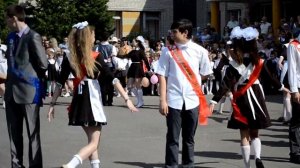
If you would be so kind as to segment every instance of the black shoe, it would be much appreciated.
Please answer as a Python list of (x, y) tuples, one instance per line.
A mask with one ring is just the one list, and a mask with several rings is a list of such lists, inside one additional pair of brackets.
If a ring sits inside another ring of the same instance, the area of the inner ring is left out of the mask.
[(290, 158), (290, 162), (298, 164), (300, 164), (300, 156), (296, 155), (297, 156), (291, 156)]
[(283, 122), (284, 121), (284, 117), (280, 117), (276, 120), (279, 122)]
[(283, 125), (288, 126), (290, 125), (290, 121), (285, 121), (284, 120)]
[(261, 160), (262, 159), (257, 158), (256, 161), (256, 168), (264, 168), (264, 166)]

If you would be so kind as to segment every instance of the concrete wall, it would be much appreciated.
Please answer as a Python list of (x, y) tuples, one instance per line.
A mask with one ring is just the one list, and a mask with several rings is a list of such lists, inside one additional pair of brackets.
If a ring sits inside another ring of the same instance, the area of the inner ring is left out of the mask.
[(173, 21), (173, 1), (171, 0), (109, 0), (108, 4), (108, 10), (111, 11), (129, 11), (150, 12), (160, 12), (160, 23), (159, 27), (160, 31), (160, 36), (165, 36), (171, 25)]

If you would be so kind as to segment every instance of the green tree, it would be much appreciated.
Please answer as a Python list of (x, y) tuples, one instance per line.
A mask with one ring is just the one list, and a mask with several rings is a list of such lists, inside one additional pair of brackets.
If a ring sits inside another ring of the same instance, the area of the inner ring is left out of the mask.
[(114, 21), (112, 17), (113, 17), (113, 14), (107, 10), (107, 5), (108, 0), (80, 0), (75, 4), (78, 13), (77, 14), (77, 21), (83, 21), (85, 20), (89, 22), (89, 24), (94, 25), (95, 27), (96, 38), (104, 39), (108, 37), (113, 33), (114, 29), (113, 25)]
[(68, 35), (68, 33), (70, 30), (72, 25), (76, 19), (75, 20), (76, 14), (76, 9), (74, 4), (73, 1), (59, 0), (37, 0), (37, 3), (35, 7), (31, 6), (32, 9), (33, 7), (33, 19), (32, 24), (31, 26), (38, 32), (43, 35), (54, 37), (60, 39)]
[(113, 30), (113, 23), (112, 14), (107, 11), (107, 5), (108, 0), (53, 0), (37, 0), (37, 5), (33, 11), (34, 19), (34, 23), (33, 27), (40, 33), (44, 35), (55, 37), (60, 39), (66, 36), (70, 30), (72, 25), (78, 22), (88, 21), (90, 25), (94, 25), (96, 29), (96, 36), (98, 37), (104, 34), (112, 34)]

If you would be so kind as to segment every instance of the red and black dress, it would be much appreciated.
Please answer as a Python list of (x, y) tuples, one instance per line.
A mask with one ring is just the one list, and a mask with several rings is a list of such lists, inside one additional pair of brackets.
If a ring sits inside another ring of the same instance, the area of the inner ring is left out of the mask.
[[(259, 75), (259, 77), (246, 92), (245, 94), (241, 96), (236, 99), (236, 103), (239, 108), (242, 115), (247, 118), (248, 124), (243, 123), (236, 119), (233, 112), (228, 124), (228, 128), (235, 129), (259, 129), (266, 128), (271, 126), (270, 118), (265, 102), (265, 97), (263, 89), (259, 79), (262, 78), (269, 78), (275, 88), (279, 89), (283, 88), (279, 81), (271, 76), (268, 67), (272, 66), (272, 62), (265, 61), (262, 69)], [(242, 87), (246, 85), (254, 69), (254, 67), (251, 62), (250, 58), (244, 58), (244, 63), (240, 65), (234, 61), (230, 61), (229, 67), (226, 70), (225, 75), (222, 82), (219, 90), (214, 96), (211, 101), (214, 103), (218, 102), (222, 97), (224, 95), (229, 91), (235, 92)]]
[[(95, 77), (93, 78), (87, 75), (83, 78), (79, 80), (78, 86), (74, 90), (73, 98), (69, 110), (69, 125), (80, 126), (95, 126), (106, 125), (107, 123), (106, 117), (103, 108), (101, 95), (100, 84), (99, 86), (100, 80), (105, 80), (111, 82), (113, 81), (114, 77), (112, 73), (109, 69), (104, 61), (103, 57), (99, 56), (95, 58), (96, 62), (96, 66), (97, 70), (94, 73)], [(76, 74), (72, 68), (71, 68), (69, 60), (67, 57), (64, 57), (61, 67), (60, 79), (58, 81), (63, 87), (65, 82), (68, 78), (70, 73)]]
[(130, 78), (141, 78), (145, 76), (143, 66), (143, 62), (149, 71), (150, 70), (150, 66), (148, 61), (145, 55), (145, 51), (141, 49), (137, 50), (132, 50), (128, 55), (128, 56), (131, 60), (132, 63), (131, 64), (128, 70), (127, 77)]

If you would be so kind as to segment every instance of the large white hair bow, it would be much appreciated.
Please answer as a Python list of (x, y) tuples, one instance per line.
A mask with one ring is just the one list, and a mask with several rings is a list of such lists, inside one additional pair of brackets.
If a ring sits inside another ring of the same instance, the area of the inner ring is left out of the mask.
[(88, 26), (88, 22), (86, 21), (82, 22), (80, 22), (72, 26), (72, 28), (81, 29), (86, 28), (84, 27)]
[(258, 30), (252, 27), (248, 27), (244, 29), (242, 29), (238, 26), (234, 28), (231, 33), (230, 37), (231, 39), (236, 38), (238, 39), (243, 38), (247, 41), (249, 41), (255, 39), (259, 36), (259, 32), (257, 31)]
[(258, 30), (252, 27), (248, 27), (244, 29), (243, 30), (244, 34), (243, 32), (243, 39), (244, 37), (246, 41), (249, 41), (255, 39), (259, 36), (259, 32), (257, 31)]

